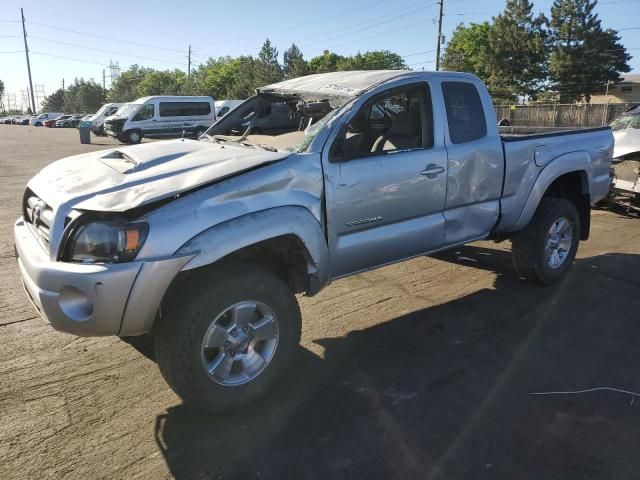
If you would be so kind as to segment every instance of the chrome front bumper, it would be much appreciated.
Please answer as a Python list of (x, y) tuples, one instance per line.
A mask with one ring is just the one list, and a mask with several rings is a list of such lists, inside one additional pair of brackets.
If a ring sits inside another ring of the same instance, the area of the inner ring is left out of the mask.
[(14, 225), (14, 237), (17, 259), (24, 287), (33, 305), (43, 318), (55, 329), (81, 336), (122, 335), (139, 335), (150, 330), (165, 292), (177, 274), (193, 256), (171, 257), (150, 261), (143, 261), (115, 264), (99, 264), (91, 265), (52, 261), (21, 217)]

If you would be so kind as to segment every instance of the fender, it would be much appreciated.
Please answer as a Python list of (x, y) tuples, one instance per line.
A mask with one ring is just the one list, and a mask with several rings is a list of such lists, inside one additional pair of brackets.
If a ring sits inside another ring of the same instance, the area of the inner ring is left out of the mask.
[(590, 193), (592, 161), (589, 153), (585, 151), (576, 151), (561, 155), (552, 160), (542, 169), (537, 178), (526, 202), (522, 212), (516, 223), (509, 231), (519, 231), (526, 227), (531, 220), (542, 198), (549, 187), (556, 179), (565, 174), (578, 171), (581, 172), (582, 182), (582, 193), (589, 195)]
[(178, 249), (176, 256), (196, 255), (182, 267), (182, 272), (213, 263), (234, 252), (262, 241), (285, 235), (296, 235), (306, 248), (307, 268), (310, 286), (308, 295), (313, 295), (330, 282), (330, 259), (328, 247), (321, 225), (309, 210), (299, 206), (283, 206), (260, 211), (242, 216), (211, 227), (195, 236)]

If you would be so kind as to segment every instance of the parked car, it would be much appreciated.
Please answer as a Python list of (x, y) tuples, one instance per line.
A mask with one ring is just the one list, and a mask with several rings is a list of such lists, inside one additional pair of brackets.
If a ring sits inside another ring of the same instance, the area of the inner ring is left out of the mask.
[(183, 132), (190, 136), (197, 138), (215, 121), (215, 110), (213, 97), (204, 96), (155, 96), (141, 98), (118, 109), (116, 114), (105, 119), (104, 128), (107, 135), (118, 139), (124, 143), (139, 143), (143, 137), (157, 138), (182, 136)]
[(615, 142), (613, 165), (614, 177), (612, 183), (612, 196), (621, 195), (628, 198), (632, 201), (640, 203), (640, 107), (636, 107), (613, 120), (610, 124), (612, 129)]
[(43, 126), (45, 121), (54, 119), (59, 117), (64, 114), (61, 112), (49, 112), (43, 113), (38, 115), (30, 120), (29, 124), (33, 126)]
[(77, 127), (83, 115), (76, 114), (68, 116), (66, 115), (62, 118), (57, 120), (55, 124), (56, 127), (61, 127), (68, 128)]
[(214, 102), (216, 118), (219, 118), (227, 114), (231, 110), (243, 103), (243, 100), (220, 100)]
[(42, 124), (46, 127), (52, 128), (57, 126), (55, 125), (58, 121), (67, 119), (71, 117), (71, 115), (60, 115), (60, 116), (53, 119), (47, 120)]
[[(294, 294), (315, 295), (335, 279), (481, 239), (511, 240), (513, 261), (520, 278), (548, 285), (560, 282), (572, 265), (580, 241), (590, 237), (590, 206), (607, 194), (613, 145), (610, 127), (544, 134), (500, 136), (488, 90), (477, 77), (460, 72), (364, 71), (311, 75), (269, 85), (212, 125), (198, 141), (181, 139), (86, 153), (50, 164), (28, 182), (23, 198), (23, 215), (14, 226), (16, 255), (25, 288), (39, 313), (55, 328), (78, 335), (152, 335), (157, 363), (167, 382), (188, 404), (211, 411), (238, 408), (266, 394), (293, 361), (301, 331), (301, 314)], [(252, 133), (252, 124), (267, 105), (293, 104), (306, 129), (295, 127), (269, 135)], [(136, 113), (127, 110), (126, 122), (141, 113), (150, 118), (157, 104), (143, 101)], [(249, 126), (241, 135), (233, 134), (249, 120)]]
[(29, 125), (31, 120), (36, 117), (32, 116), (26, 116), (21, 118), (20, 118), (17, 124), (22, 125)]
[(106, 136), (104, 129), (104, 120), (110, 116), (115, 115), (118, 110), (123, 104), (121, 103), (107, 103), (100, 108), (96, 113), (90, 116), (88, 120), (92, 122), (91, 130), (95, 135), (102, 136)]

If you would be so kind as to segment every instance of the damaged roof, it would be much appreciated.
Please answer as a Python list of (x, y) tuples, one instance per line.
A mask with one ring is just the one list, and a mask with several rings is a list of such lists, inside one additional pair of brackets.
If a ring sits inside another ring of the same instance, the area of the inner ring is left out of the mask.
[(357, 96), (363, 91), (392, 79), (404, 76), (418, 75), (417, 72), (402, 70), (369, 70), (365, 71), (348, 71), (334, 72), (304, 76), (269, 85), (258, 89), (258, 93), (270, 93), (288, 95), (321, 94), (330, 97), (341, 97), (346, 99)]

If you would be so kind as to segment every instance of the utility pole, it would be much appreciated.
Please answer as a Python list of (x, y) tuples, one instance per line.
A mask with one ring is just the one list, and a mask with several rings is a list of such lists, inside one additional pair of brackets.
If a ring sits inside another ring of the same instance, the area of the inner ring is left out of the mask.
[(439, 0), (439, 9), (438, 32), (437, 38), (436, 59), (436, 66), (435, 70), (439, 72), (440, 62), (440, 54), (442, 38), (442, 30), (443, 10), (443, 6), (444, 0)]
[(188, 69), (187, 74), (188, 72), (188, 77), (190, 77), (191, 71), (191, 53), (192, 53), (191, 49), (191, 45), (189, 45), (188, 52)]
[(35, 102), (33, 90), (32, 79), (30, 66), (29, 53), (26, 36), (25, 19), (22, 7), (21, 10), (21, 17), (23, 30), (23, 34), (25, 49), (26, 58), (28, 70), (29, 83), (32, 108), (32, 113), (35, 114), (36, 110)]
[(64, 92), (65, 88), (65, 80), (63, 77), (62, 82), (62, 89)]
[(104, 98), (103, 96), (103, 101), (106, 100), (106, 78), (105, 69), (103, 69), (102, 72), (102, 76), (103, 92)]

